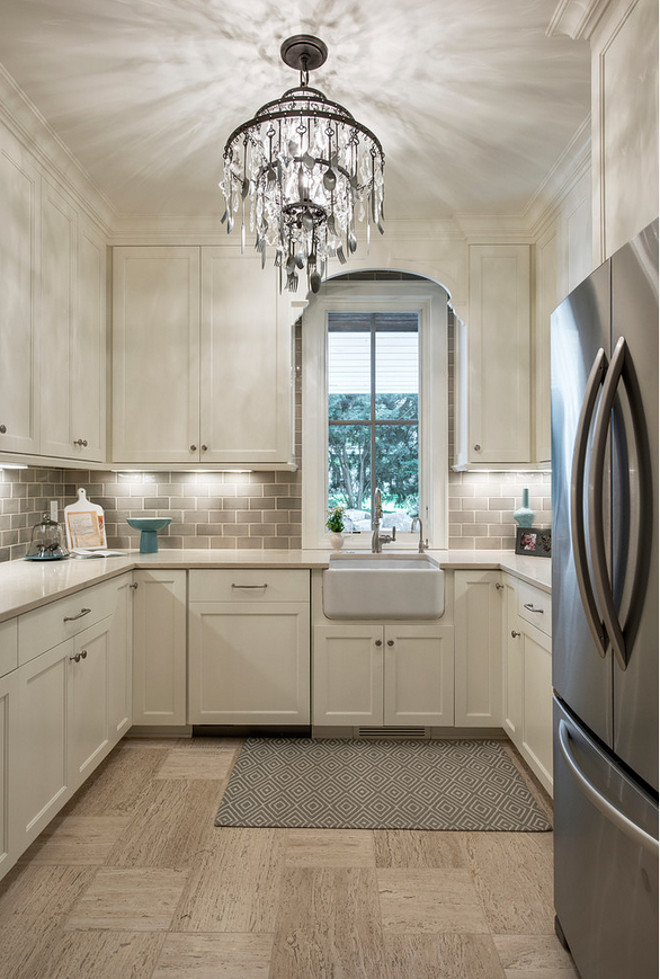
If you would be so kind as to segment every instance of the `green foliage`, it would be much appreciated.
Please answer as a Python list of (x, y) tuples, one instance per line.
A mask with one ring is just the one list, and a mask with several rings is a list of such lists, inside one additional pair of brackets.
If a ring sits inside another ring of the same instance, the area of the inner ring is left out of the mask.
[(329, 514), (326, 524), (327, 529), (334, 533), (339, 533), (344, 529), (343, 514), (345, 507), (338, 505), (332, 508)]

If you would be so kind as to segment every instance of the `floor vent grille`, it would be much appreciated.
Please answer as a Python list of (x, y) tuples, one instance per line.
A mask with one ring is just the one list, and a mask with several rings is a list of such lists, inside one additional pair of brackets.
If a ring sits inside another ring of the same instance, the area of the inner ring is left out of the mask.
[(360, 727), (356, 729), (356, 737), (360, 738), (377, 739), (417, 740), (430, 738), (430, 729), (425, 727)]

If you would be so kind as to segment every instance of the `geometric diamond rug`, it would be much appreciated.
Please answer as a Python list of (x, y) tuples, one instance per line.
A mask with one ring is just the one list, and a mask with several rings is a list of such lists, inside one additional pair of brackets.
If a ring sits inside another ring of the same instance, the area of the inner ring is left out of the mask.
[(384, 741), (293, 738), (253, 738), (246, 740), (236, 762), (215, 819), (215, 826), (252, 827), (534, 832), (551, 830), (551, 824), (529, 791), (520, 773), (497, 740)]

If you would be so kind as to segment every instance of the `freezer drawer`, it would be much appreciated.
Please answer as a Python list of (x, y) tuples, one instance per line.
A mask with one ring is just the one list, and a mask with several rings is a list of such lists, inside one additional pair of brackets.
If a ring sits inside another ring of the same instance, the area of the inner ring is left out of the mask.
[(555, 697), (554, 706), (555, 905), (557, 916), (582, 979), (658, 979), (658, 803), (613, 763), (612, 759), (587, 735)]

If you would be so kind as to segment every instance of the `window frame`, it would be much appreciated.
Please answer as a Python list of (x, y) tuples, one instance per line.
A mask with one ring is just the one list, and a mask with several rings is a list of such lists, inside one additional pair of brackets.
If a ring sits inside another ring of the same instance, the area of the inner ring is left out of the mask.
[[(419, 408), (420, 508), (424, 537), (429, 539), (429, 547), (445, 549), (447, 545), (448, 429), (447, 292), (433, 281), (376, 281), (362, 282), (329, 280), (309, 302), (303, 314), (302, 331), (302, 545), (304, 549), (330, 549), (330, 538), (325, 526), (328, 509), (327, 469), (328, 465), (328, 428), (327, 325), (329, 312), (409, 312), (417, 314), (419, 327)], [(411, 550), (416, 548), (420, 535), (407, 533), (398, 535), (396, 543), (387, 545), (387, 549)], [(350, 536), (350, 550), (370, 550), (371, 534)]]

